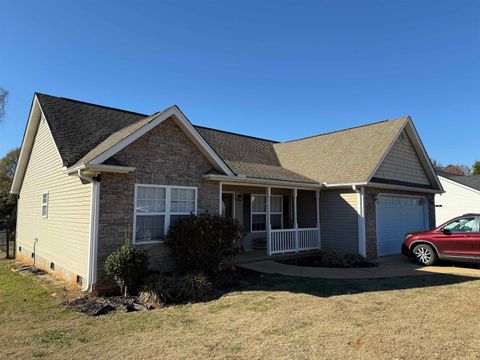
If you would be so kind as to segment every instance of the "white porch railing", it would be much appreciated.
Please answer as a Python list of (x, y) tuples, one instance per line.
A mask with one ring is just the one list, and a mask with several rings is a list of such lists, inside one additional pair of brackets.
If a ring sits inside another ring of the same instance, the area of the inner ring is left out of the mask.
[(294, 252), (318, 249), (320, 248), (320, 233), (318, 228), (301, 228), (297, 229), (279, 229), (271, 230), (268, 243), (268, 251), (270, 255), (277, 254)]

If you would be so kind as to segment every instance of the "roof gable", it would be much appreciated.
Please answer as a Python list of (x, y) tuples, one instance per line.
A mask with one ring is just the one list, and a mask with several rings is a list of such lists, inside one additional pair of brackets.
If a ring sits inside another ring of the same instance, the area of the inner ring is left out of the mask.
[(283, 166), (315, 180), (329, 184), (343, 184), (366, 183), (386, 152), (408, 121), (407, 117), (390, 120), (312, 137), (273, 145)]
[(405, 130), (403, 130), (390, 149), (378, 168), (373, 175), (372, 180), (380, 181), (396, 181), (418, 185), (427, 186), (431, 187), (432, 183), (428, 177), (416, 151), (413, 146), (412, 142)]
[(176, 105), (171, 107), (165, 110), (144, 118), (112, 134), (94, 148), (74, 165), (80, 166), (85, 163), (90, 163), (96, 165), (102, 163), (139, 138), (163, 122), (168, 119), (173, 119), (180, 128), (187, 136), (212, 163), (216, 167), (228, 175), (233, 175), (231, 170), (200, 135)]

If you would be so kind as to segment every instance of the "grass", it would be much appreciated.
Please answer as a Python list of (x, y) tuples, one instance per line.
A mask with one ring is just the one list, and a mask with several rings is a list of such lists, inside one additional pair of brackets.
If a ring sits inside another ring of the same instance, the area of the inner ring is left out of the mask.
[(133, 359), (146, 358), (190, 359), (195, 358), (230, 359), (287, 359), (332, 358), (369, 359), (475, 358), (480, 351), (480, 339), (474, 335), (480, 322), (478, 307), (480, 280), (453, 275), (431, 275), (419, 277), (372, 280), (331, 280), (305, 279), (275, 276), (253, 277), (243, 287), (210, 302), (168, 307), (150, 312), (116, 313), (94, 318), (83, 315), (64, 308), (60, 303), (69, 293), (60, 284), (48, 280), (48, 276), (23, 276), (10, 271), (10, 261), (2, 260), (0, 264), (0, 358), (46, 358), (50, 359), (117, 358)]

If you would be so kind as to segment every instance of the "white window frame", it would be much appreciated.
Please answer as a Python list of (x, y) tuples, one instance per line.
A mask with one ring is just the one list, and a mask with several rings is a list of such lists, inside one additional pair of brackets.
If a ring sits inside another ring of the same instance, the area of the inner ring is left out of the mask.
[[(283, 195), (271, 195), (271, 199), (275, 197), (279, 197), (281, 200), (280, 204), (281, 208), (281, 211), (279, 212), (273, 212), (271, 209), (272, 209), (272, 205), (270, 204), (270, 216), (273, 215), (280, 215), (281, 221), (281, 228), (279, 229), (283, 229), (284, 228), (283, 223)], [(271, 218), (270, 220), (270, 225), (271, 223)]]
[[(165, 242), (164, 240), (136, 241), (136, 222), (137, 216), (155, 216), (164, 215), (164, 235), (166, 235), (170, 226), (170, 218), (172, 214), (176, 216), (180, 215), (189, 215), (193, 213), (189, 212), (171, 212), (171, 189), (181, 189), (194, 190), (195, 196), (195, 206), (193, 214), (197, 216), (198, 198), (198, 187), (166, 185), (144, 184), (135, 184), (134, 197), (133, 226), (132, 236), (133, 244), (135, 245), (156, 244)], [(139, 187), (144, 187), (161, 188), (165, 189), (165, 212), (137, 213), (137, 193)]]
[[(265, 215), (265, 224), (267, 224), (267, 211), (263, 212), (254, 212), (253, 210), (253, 206), (252, 206), (254, 199), (254, 197), (264, 197), (265, 199), (265, 204), (267, 200), (267, 195), (265, 194), (251, 194), (250, 218), (250, 232), (253, 233), (260, 233), (268, 231), (268, 229), (262, 230), (253, 230), (253, 215)], [(283, 229), (283, 195), (271, 195), (270, 198), (270, 202), (272, 198), (277, 197), (281, 198), (281, 212), (274, 212), (270, 211), (270, 216), (273, 215), (281, 215), (281, 229)], [(270, 205), (270, 210), (271, 208), (271, 203)]]
[[(48, 218), (49, 197), (49, 193), (47, 190), (46, 192), (42, 192), (42, 201), (41, 214), (42, 218)], [(46, 201), (43, 200), (45, 200), (44, 197), (46, 194)], [(44, 211), (45, 208), (45, 213)]]

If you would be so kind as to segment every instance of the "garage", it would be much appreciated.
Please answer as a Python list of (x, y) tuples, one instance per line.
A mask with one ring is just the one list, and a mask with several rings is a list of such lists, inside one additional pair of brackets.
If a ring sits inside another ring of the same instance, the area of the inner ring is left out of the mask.
[(377, 256), (383, 256), (392, 255), (400, 253), (401, 246), (405, 233), (415, 231), (420, 231), (428, 229), (427, 206), (425, 199), (420, 197), (396, 196), (379, 195), (376, 202), (377, 253)]

